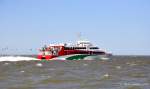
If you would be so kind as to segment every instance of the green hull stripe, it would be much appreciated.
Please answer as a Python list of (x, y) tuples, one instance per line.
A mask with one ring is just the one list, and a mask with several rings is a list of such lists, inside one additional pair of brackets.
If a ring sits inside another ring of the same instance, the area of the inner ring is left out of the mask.
[(66, 60), (79, 60), (83, 59), (88, 56), (92, 56), (90, 55), (76, 55), (66, 58)]

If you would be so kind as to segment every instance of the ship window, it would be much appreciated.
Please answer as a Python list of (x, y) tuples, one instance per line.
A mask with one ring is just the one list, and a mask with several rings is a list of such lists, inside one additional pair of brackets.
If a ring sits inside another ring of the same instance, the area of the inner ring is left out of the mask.
[(100, 49), (97, 47), (92, 47), (89, 49)]
[(81, 49), (86, 49), (86, 47), (65, 47), (64, 50), (68, 50)]

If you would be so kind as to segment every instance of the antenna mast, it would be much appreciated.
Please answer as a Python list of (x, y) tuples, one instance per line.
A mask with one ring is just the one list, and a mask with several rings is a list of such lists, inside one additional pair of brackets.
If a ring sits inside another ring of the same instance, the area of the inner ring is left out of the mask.
[(81, 32), (80, 31), (77, 35), (78, 40), (82, 40), (81, 36), (82, 36)]

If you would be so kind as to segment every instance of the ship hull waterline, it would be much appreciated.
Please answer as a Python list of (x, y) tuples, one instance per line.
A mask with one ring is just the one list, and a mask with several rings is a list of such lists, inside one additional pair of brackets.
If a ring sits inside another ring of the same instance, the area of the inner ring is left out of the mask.
[(39, 58), (43, 61), (56, 60), (109, 60), (110, 59), (110, 55), (96, 55), (82, 54), (74, 54), (72, 55), (66, 55), (52, 58), (48, 57), (50, 56), (45, 56), (41, 58)]

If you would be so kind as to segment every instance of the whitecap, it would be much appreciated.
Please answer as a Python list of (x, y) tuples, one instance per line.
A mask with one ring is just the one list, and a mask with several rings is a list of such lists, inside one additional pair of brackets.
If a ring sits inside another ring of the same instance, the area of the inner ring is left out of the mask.
[(83, 64), (83, 66), (88, 66), (88, 64)]
[(4, 65), (8, 65), (10, 64), (6, 62), (5, 64), (4, 62)]
[(22, 70), (23, 71), (19, 71), (22, 73), (26, 72)]
[(103, 75), (103, 77), (107, 77), (111, 76), (107, 73)]
[(121, 69), (121, 66), (117, 66), (114, 68), (118, 69)]
[(37, 63), (36, 65), (37, 67), (41, 67), (44, 66), (40, 63)]
[(0, 57), (0, 62), (5, 61), (27, 61), (34, 60), (38, 60), (38, 59), (30, 57), (26, 57), (16, 56), (6, 56), (4, 57)]

